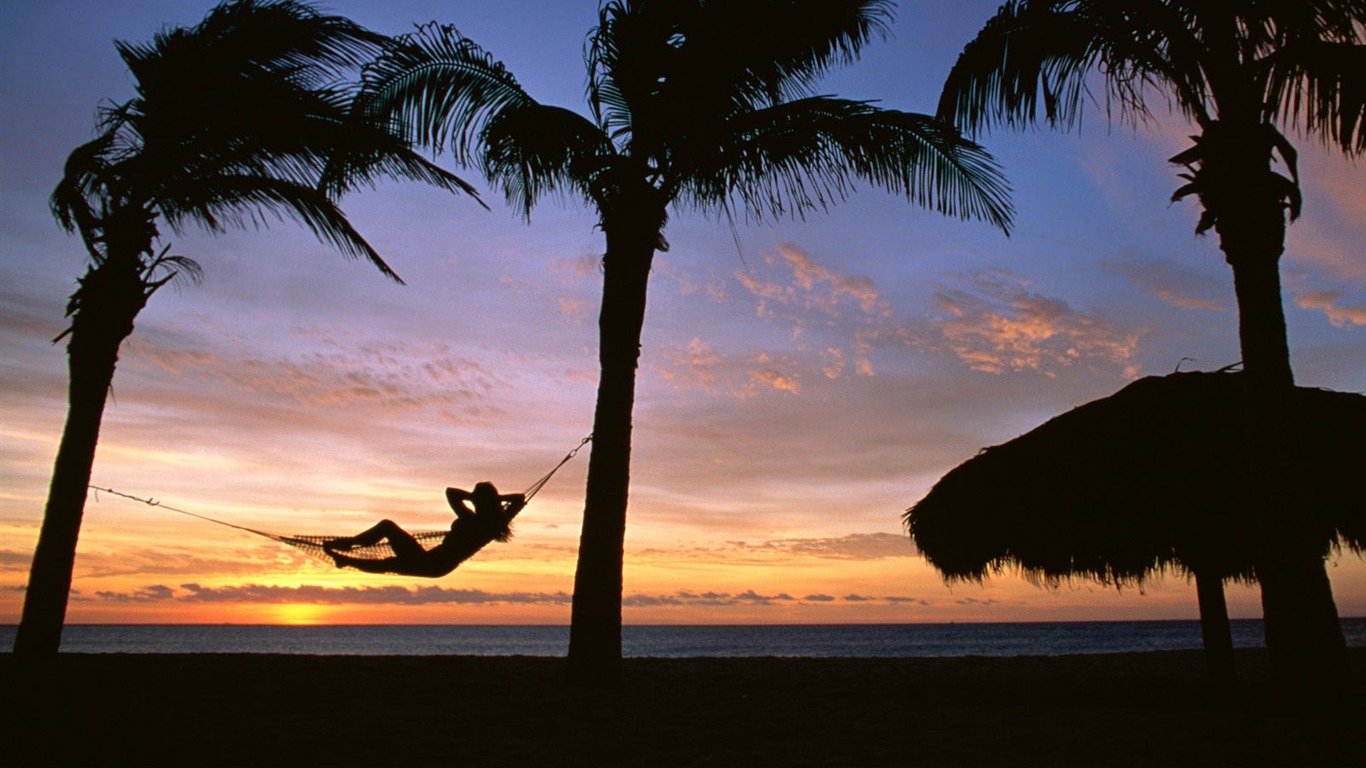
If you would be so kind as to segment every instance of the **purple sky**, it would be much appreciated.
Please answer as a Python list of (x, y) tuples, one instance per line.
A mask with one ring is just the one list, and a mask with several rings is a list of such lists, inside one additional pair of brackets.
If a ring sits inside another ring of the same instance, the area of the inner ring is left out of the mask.
[[(627, 568), (628, 621), (970, 621), (1195, 616), (1194, 591), (1177, 575), (1145, 590), (1117, 592), (1081, 582), (1050, 592), (1011, 576), (947, 588), (904, 538), (899, 515), (952, 466), (1071, 407), (1111, 393), (1136, 377), (1238, 361), (1232, 282), (1214, 238), (1194, 237), (1194, 204), (1167, 202), (1179, 180), (1165, 159), (1188, 145), (1178, 118), (1142, 127), (1111, 126), (1094, 110), (1079, 134), (998, 132), (982, 140), (1003, 164), (1014, 188), (1018, 228), (1010, 240), (983, 224), (942, 219), (873, 189), (806, 221), (740, 226), (737, 241), (726, 222), (676, 211), (652, 280), (638, 393)], [(290, 224), (210, 239), (190, 234), (171, 242), (205, 266), (206, 281), (155, 295), (123, 352), (95, 466), (94, 483), (247, 525), (288, 532), (352, 533), (384, 515), (416, 528), (448, 525), (441, 489), (488, 479), (515, 491), (543, 474), (591, 427), (602, 238), (591, 211), (549, 199), (534, 211), (530, 227), (487, 192), (493, 211), (413, 185), (388, 185), (343, 201), (354, 222), (409, 284), (393, 285), (364, 264), (345, 261)], [(83, 267), (83, 248), (54, 224), (45, 205), (68, 151), (89, 138), (96, 105), (132, 95), (112, 39), (146, 40), (163, 24), (194, 24), (211, 6), (206, 1), (7, 0), (0, 12), (0, 252), (0, 622), (15, 622), (66, 404), (62, 309)], [(71, 611), (74, 621), (214, 620), (566, 621), (586, 460), (566, 467), (521, 518), (513, 544), (495, 546), (439, 584), (337, 572), (251, 536), (114, 498), (88, 505)], [(1299, 383), (1341, 390), (1366, 390), (1366, 180), (1360, 166), (1300, 139), (1306, 213), (1292, 228), (1282, 269), (1292, 350)], [(596, 19), (594, 2), (351, 2), (324, 6), (386, 34), (432, 19), (453, 23), (507, 64), (535, 98), (581, 109), (583, 38)], [(827, 80), (823, 91), (913, 111), (932, 111), (945, 72), (997, 1), (902, 3), (891, 38)], [(1343, 615), (1366, 615), (1366, 566), (1349, 553), (1330, 567)], [(1258, 616), (1256, 590), (1231, 589), (1234, 615)]]

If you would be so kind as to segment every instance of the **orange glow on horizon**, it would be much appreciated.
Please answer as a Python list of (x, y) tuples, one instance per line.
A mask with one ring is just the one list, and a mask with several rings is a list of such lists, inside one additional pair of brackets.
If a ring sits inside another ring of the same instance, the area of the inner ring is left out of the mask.
[(267, 612), (273, 615), (274, 621), (269, 621), (264, 623), (297, 626), (306, 626), (333, 623), (329, 620), (331, 612), (327, 607), (308, 604), (285, 604), (271, 607)]

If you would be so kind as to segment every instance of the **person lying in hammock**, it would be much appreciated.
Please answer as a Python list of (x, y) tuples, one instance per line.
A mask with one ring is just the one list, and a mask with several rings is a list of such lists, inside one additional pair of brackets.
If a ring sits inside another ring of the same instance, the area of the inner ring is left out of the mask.
[[(386, 519), (356, 536), (334, 539), (324, 544), (323, 548), (339, 568), (349, 567), (371, 573), (385, 573), (432, 578), (444, 576), (492, 541), (506, 542), (511, 535), (510, 522), (525, 504), (525, 496), (521, 494), (500, 494), (492, 483), (480, 482), (470, 491), (454, 488), (446, 488), (446, 497), (457, 517), (442, 542), (427, 550), (413, 536), (391, 520)], [(351, 550), (371, 546), (386, 541), (394, 556), (378, 559), (369, 559), (345, 554)], [(466, 505), (466, 501), (473, 502), (473, 509)]]

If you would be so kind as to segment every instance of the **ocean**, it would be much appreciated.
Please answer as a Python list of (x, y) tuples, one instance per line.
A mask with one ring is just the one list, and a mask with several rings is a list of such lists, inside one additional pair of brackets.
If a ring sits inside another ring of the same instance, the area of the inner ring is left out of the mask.
[[(1202, 644), (1198, 620), (1035, 623), (838, 625), (632, 626), (623, 627), (624, 654), (629, 657), (920, 657), (1062, 655), (1200, 649)], [(64, 630), (61, 651), (72, 653), (245, 653), (327, 655), (391, 655), (564, 656), (570, 634), (567, 626), (453, 626), (407, 625), (289, 626), (261, 625), (68, 625)], [(1234, 647), (1249, 648), (1263, 646), (1261, 620), (1232, 621)], [(1349, 646), (1366, 646), (1366, 618), (1349, 618), (1342, 621)], [(16, 626), (0, 626), (0, 648), (11, 649)]]

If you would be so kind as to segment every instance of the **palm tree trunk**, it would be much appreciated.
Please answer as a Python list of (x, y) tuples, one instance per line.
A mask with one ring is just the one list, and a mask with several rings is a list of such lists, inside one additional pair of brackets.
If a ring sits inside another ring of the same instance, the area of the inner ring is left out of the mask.
[(58, 652), (73, 573), (76, 549), (104, 410), (116, 367), (119, 345), (133, 331), (133, 321), (148, 297), (136, 262), (110, 260), (86, 273), (76, 297), (80, 304), (74, 315), (68, 348), (69, 378), (69, 403), (68, 414), (56, 458), (41, 530), (31, 567), (22, 615), (14, 643), (14, 652), (32, 658), (53, 656)]
[(1225, 687), (1234, 682), (1236, 675), (1230, 624), (1222, 578), (1197, 572), (1195, 576), (1203, 642), (1209, 675), (1217, 686)]
[(1346, 647), (1324, 560), (1325, 531), (1305, 477), (1303, 452), (1292, 401), (1294, 379), (1289, 357), (1278, 264), (1284, 241), (1284, 211), (1276, 192), (1254, 195), (1256, 183), (1245, 180), (1241, 205), (1231, 206), (1218, 227), (1225, 256), (1233, 271), (1239, 314), (1239, 331), (1245, 374), (1245, 413), (1253, 523), (1257, 531), (1258, 547), (1255, 569), (1261, 588), (1266, 642), (1274, 674), (1280, 686), (1298, 702), (1308, 703), (1348, 678)]
[(613, 687), (620, 683), (622, 653), (621, 636), (622, 616), (621, 609), (625, 527), (628, 498), (635, 380), (646, 304), (648, 279), (658, 233), (635, 229), (622, 236), (608, 230), (602, 305), (599, 318), (601, 372), (593, 428), (593, 440), (588, 469), (585, 507), (574, 587), (566, 682), (579, 687)]

